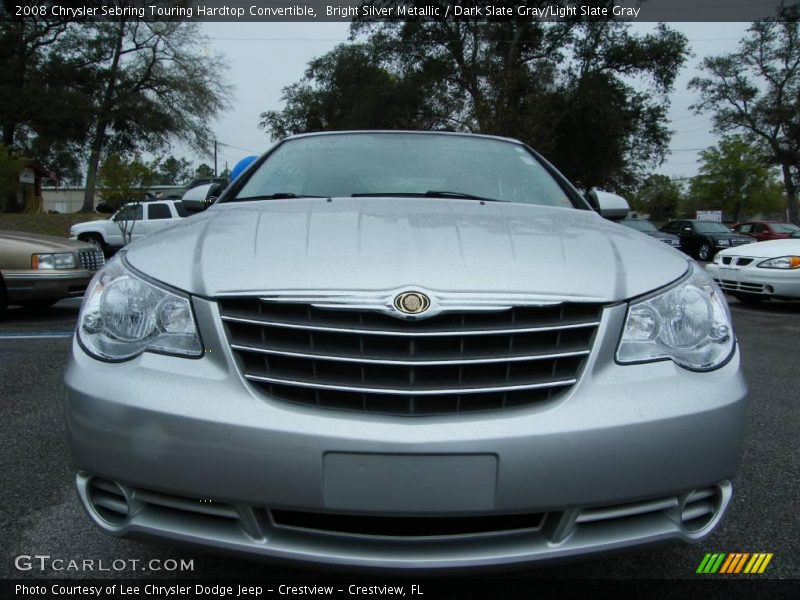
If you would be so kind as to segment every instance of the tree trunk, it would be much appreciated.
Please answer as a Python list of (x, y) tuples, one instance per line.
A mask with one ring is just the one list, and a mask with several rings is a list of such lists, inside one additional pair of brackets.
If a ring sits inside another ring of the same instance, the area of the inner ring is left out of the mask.
[(789, 221), (796, 225), (800, 225), (800, 218), (798, 214), (798, 205), (797, 188), (793, 180), (791, 170), (791, 164), (784, 162), (782, 165), (782, 170), (785, 188), (787, 194), (789, 214)]
[(11, 148), (13, 145), (15, 137), (15, 124), (11, 123), (3, 123), (2, 142), (7, 148)]
[(97, 116), (97, 123), (91, 147), (89, 161), (87, 168), (86, 184), (83, 205), (80, 212), (94, 212), (94, 197), (97, 185), (97, 175), (101, 156), (105, 141), (108, 124), (108, 116), (112, 108), (122, 52), (126, 23), (123, 18), (118, 24), (115, 51), (108, 73), (108, 83)]
[(94, 212), (95, 206), (94, 200), (97, 181), (97, 175), (99, 168), (100, 158), (105, 139), (106, 125), (104, 122), (98, 122), (92, 142), (88, 164), (83, 204), (80, 212)]

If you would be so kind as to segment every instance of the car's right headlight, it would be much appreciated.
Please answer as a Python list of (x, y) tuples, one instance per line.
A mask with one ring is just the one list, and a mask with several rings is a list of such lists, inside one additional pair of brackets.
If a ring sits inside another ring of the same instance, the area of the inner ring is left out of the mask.
[(196, 326), (189, 297), (176, 290), (167, 289), (138, 275), (125, 265), (123, 257), (116, 257), (94, 276), (86, 292), (78, 320), (78, 338), (84, 349), (91, 355), (102, 360), (115, 361), (129, 360), (145, 351), (188, 357), (198, 357), (202, 355), (203, 349)]
[(621, 340), (616, 354), (618, 363), (627, 364), (669, 359), (687, 369), (703, 371), (714, 369), (725, 363), (731, 355), (735, 342), (729, 309), (719, 288), (707, 274), (692, 264), (690, 275), (672, 288), (639, 301), (632, 302), (629, 307)]

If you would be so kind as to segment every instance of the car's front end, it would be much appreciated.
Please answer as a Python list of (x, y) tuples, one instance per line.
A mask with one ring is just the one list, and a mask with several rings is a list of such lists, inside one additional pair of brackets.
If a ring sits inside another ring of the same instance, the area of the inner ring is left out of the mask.
[(4, 291), (10, 304), (44, 304), (65, 298), (82, 296), (93, 275), (104, 265), (105, 260), (101, 252), (89, 244), (74, 242), (53, 236), (7, 231), (1, 231), (0, 236), (0, 262)]
[(800, 299), (800, 240), (787, 239), (762, 242), (747, 247), (727, 250), (718, 254), (712, 263), (706, 266), (708, 272), (722, 289), (743, 299), (755, 300), (772, 298), (791, 300)]
[[(704, 539), (716, 528), (729, 505), (744, 432), (747, 392), (727, 305), (705, 272), (660, 242), (616, 226), (588, 210), (475, 199), (428, 198), (410, 195), (224, 201), (174, 228), (128, 247), (94, 279), (84, 302), (65, 380), (68, 430), (80, 497), (92, 521), (111, 535), (160, 537), (269, 558), (335, 565), (400, 569), (467, 568), (567, 558), (648, 544)], [(442, 156), (438, 137), (419, 152)], [(511, 148), (523, 166), (533, 164), (532, 154)], [(384, 143), (365, 138), (346, 152)], [(247, 184), (239, 182), (226, 192), (232, 199)], [(258, 181), (258, 165), (248, 175)]]

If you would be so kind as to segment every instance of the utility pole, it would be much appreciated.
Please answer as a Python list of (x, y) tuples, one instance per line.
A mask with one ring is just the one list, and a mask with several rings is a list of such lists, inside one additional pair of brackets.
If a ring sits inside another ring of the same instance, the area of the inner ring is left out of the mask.
[(214, 177), (218, 176), (217, 175), (217, 141), (215, 138), (214, 143)]

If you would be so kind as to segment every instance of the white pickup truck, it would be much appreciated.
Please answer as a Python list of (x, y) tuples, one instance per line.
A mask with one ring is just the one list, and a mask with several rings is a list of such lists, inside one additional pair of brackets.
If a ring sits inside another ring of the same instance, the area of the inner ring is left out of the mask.
[(189, 214), (180, 200), (160, 200), (147, 202), (126, 204), (116, 212), (108, 219), (83, 222), (73, 225), (70, 229), (70, 238), (92, 243), (98, 246), (106, 253), (121, 248), (124, 244), (122, 232), (118, 222), (132, 219), (136, 221), (131, 232), (131, 241), (138, 239)]

